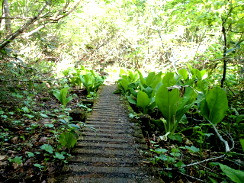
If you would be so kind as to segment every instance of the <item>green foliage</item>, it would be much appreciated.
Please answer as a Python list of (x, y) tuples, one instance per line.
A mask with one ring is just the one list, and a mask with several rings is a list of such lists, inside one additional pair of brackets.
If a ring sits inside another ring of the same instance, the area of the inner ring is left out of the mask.
[(80, 87), (84, 86), (86, 90), (88, 95), (96, 95), (95, 92), (97, 92), (98, 88), (102, 85), (104, 81), (104, 77), (101, 76), (96, 72), (92, 70), (84, 69), (86, 68), (82, 66), (79, 68), (68, 68), (68, 69), (63, 71), (63, 75), (69, 80), (69, 84), (72, 86), (76, 86)]
[(19, 164), (19, 165), (23, 163), (22, 156), (17, 156), (13, 158), (9, 158), (9, 160), (8, 158), (9, 162)]
[(157, 154), (154, 158), (151, 158), (151, 162), (154, 164), (162, 162), (164, 163), (167, 168), (170, 164), (174, 164), (175, 167), (180, 167), (184, 166), (184, 164), (183, 162), (178, 160), (178, 159), (181, 155), (181, 150), (178, 148), (172, 148), (170, 151), (166, 149), (162, 148), (159, 148), (155, 149), (151, 149), (149, 150)]
[(181, 69), (179, 70), (178, 71), (178, 72), (184, 80), (187, 80), (189, 75), (188, 76), (188, 71), (185, 69)]
[(141, 91), (139, 91), (137, 95), (137, 102), (136, 104), (137, 106), (142, 108), (143, 109), (143, 113), (147, 113), (147, 108), (149, 105), (151, 101), (150, 100), (148, 96), (145, 92)]
[(69, 85), (72, 86), (77, 86), (81, 88), (82, 87), (82, 83), (80, 77), (80, 75), (84, 73), (84, 67), (79, 68), (81, 69), (78, 68), (70, 67), (68, 68), (62, 72), (65, 77), (66, 77), (69, 82)]
[(220, 162), (219, 165), (224, 174), (230, 178), (233, 182), (238, 183), (243, 183), (244, 179), (244, 171), (240, 170), (236, 170), (232, 168), (229, 167), (229, 166), (221, 164)]
[[(157, 105), (163, 116), (166, 121), (163, 121), (165, 129), (166, 134), (174, 133), (176, 129), (178, 124), (181, 120), (183, 116), (192, 106), (196, 98), (196, 94), (192, 88), (188, 87), (186, 88), (184, 93), (180, 93), (180, 90), (177, 88), (171, 87), (173, 88), (168, 88), (164, 85), (162, 85), (158, 90), (156, 95), (156, 99), (155, 100)], [(165, 84), (169, 86), (169, 83)]]
[(120, 89), (124, 92), (122, 93), (126, 93), (128, 91), (130, 82), (124, 78), (123, 78), (119, 80), (119, 89)]
[(44, 166), (40, 164), (34, 164), (34, 166), (40, 169), (40, 170), (44, 168)]
[(141, 73), (139, 72), (133, 72), (132, 70), (128, 70), (126, 73), (126, 71), (121, 69), (120, 74), (121, 79), (120, 79), (116, 82), (118, 82), (118, 89), (124, 94), (128, 93), (132, 93), (134, 89), (136, 89), (138, 85), (137, 80), (138, 82), (139, 77), (142, 77), (138, 75)]
[(65, 108), (68, 102), (69, 103), (73, 98), (72, 96), (68, 96), (69, 92), (68, 93), (69, 87), (66, 87), (60, 90), (55, 90), (53, 93), (53, 94), (59, 101)]
[(66, 159), (65, 158), (65, 157), (62, 153), (56, 152), (55, 153), (54, 158), (62, 160)]
[(175, 85), (177, 81), (176, 80), (174, 76), (174, 73), (173, 72), (169, 72), (164, 75), (166, 76), (164, 76), (162, 81), (164, 86), (167, 87), (169, 87)]
[(185, 146), (186, 149), (194, 153), (200, 152), (198, 151), (201, 149), (194, 147), (196, 146)]
[(77, 138), (76, 134), (75, 134), (72, 132), (63, 132), (59, 137), (59, 143), (63, 146), (70, 149), (70, 148), (74, 147), (77, 142)]
[(240, 143), (243, 151), (244, 153), (244, 139), (240, 139)]
[(100, 85), (104, 82), (104, 78), (103, 78), (97, 73), (92, 70), (89, 70), (86, 74), (82, 75), (80, 75), (80, 79), (86, 89), (88, 93), (89, 94), (93, 93), (97, 91)]
[[(210, 148), (214, 148), (209, 140), (214, 134), (210, 131), (211, 124), (205, 121), (202, 117), (216, 125), (222, 121), (228, 108), (228, 102), (225, 90), (216, 86), (215, 78), (211, 76), (207, 70), (200, 70), (189, 66), (188, 70), (186, 69), (181, 69), (176, 72), (159, 73), (151, 72), (145, 77), (138, 71), (133, 73), (140, 77), (129, 77), (125, 71), (118, 81), (119, 88), (122, 94), (124, 94), (134, 110), (134, 111), (148, 114), (140, 118), (140, 114), (131, 113), (130, 118), (138, 119), (148, 134), (153, 133), (152, 138), (159, 142), (150, 141), (150, 145), (154, 148), (150, 149), (154, 156), (150, 159), (151, 163), (161, 167), (165, 167), (170, 171), (162, 171), (162, 175), (170, 178), (169, 181), (174, 176), (174, 172), (169, 170), (176, 169), (185, 174), (189, 168), (185, 162), (192, 163), (191, 157), (205, 158), (204, 155)], [(198, 170), (194, 168), (195, 173), (200, 177), (209, 174), (212, 181), (218, 181), (223, 179), (206, 170)], [(230, 128), (231, 124), (222, 122), (221, 124)], [(228, 142), (221, 139), (227, 143), (226, 151), (229, 151)], [(234, 118), (236, 123), (240, 122), (239, 118)], [(154, 137), (154, 133), (158, 134), (158, 139)], [(167, 140), (167, 136), (169, 140), (163, 143), (160, 140)], [(177, 134), (178, 127), (179, 125), (181, 129)], [(161, 136), (163, 129), (165, 134)], [(189, 136), (184, 135), (190, 132)], [(181, 159), (185, 157), (190, 159)]]
[[(121, 1), (110, 0), (100, 1), (81, 1), (80, 6), (68, 16), (64, 16), (63, 21), (54, 21), (51, 16), (60, 17), (73, 8), (76, 1), (56, 0), (51, 0), (48, 6), (43, 12), (42, 17), (45, 17), (45, 27), (40, 26), (43, 20), (37, 21), (26, 29), (20, 37), (14, 40), (8, 48), (0, 50), (0, 136), (1, 154), (7, 154), (11, 160), (21, 156), (23, 162), (31, 163), (42, 171), (49, 170), (46, 166), (50, 162), (64, 162), (67, 154), (60, 152), (60, 146), (55, 145), (60, 134), (64, 132), (78, 134), (78, 128), (76, 124), (69, 124), (68, 109), (53, 109), (51, 103), (43, 103), (41, 99), (52, 100), (49, 95), (50, 89), (57, 83), (62, 88), (67, 84), (71, 87), (81, 88), (85, 87), (89, 96), (94, 96), (100, 82), (99, 76), (84, 67), (72, 68), (64, 71), (65, 79), (58, 81), (53, 77), (54, 73), (67, 67), (66, 63), (73, 65), (86, 65), (90, 68), (94, 68), (101, 73), (111, 66), (141, 69), (146, 72), (150, 71), (146, 77), (139, 71), (121, 71), (121, 78), (118, 84), (118, 88), (127, 98), (136, 112), (142, 112), (151, 116), (147, 127), (154, 130), (155, 139), (164, 130), (160, 117), (167, 125), (167, 121), (155, 101), (159, 88), (163, 85), (167, 88), (168, 96), (174, 93), (181, 102), (171, 104), (177, 108), (172, 118), (176, 120), (182, 117), (175, 132), (183, 132), (190, 131), (191, 136), (185, 137), (181, 134), (169, 134), (169, 141), (164, 143), (167, 152), (159, 154), (160, 150), (155, 151), (158, 157), (159, 166), (180, 168), (183, 160), (187, 159), (185, 152), (190, 153), (191, 161), (196, 158), (203, 159), (206, 154), (214, 154), (221, 151), (216, 144), (211, 146), (214, 141), (213, 134), (203, 117), (216, 125), (220, 123), (219, 128), (221, 133), (226, 130), (230, 131), (236, 143), (239, 139), (243, 148), (242, 115), (242, 104), (243, 78), (242, 59), (244, 45), (243, 38), (243, 4), (241, 0), (230, 1), (222, 0), (194, 1), (176, 0), (164, 1), (160, 0), (150, 1), (141, 0)], [(28, 17), (24, 18), (11, 19), (12, 33), (24, 25), (29, 17), (35, 17), (46, 1), (35, 2), (23, 0), (9, 1), (11, 17)], [(223, 119), (227, 106), (225, 96), (215, 88), (222, 76), (222, 62), (225, 58), (227, 63), (226, 89), (230, 107), (224, 120)], [(190, 175), (195, 177), (198, 172), (200, 180), (204, 175), (211, 176), (218, 182), (223, 181), (222, 177), (214, 175), (215, 169), (208, 170), (199, 166), (191, 166)], [(233, 154), (228, 156), (228, 162), (233, 168), (238, 167), (240, 158), (232, 155), (240, 153), (241, 148), (235, 148)], [(186, 142), (188, 137), (200, 151), (195, 153), (193, 146), (190, 141), (181, 153), (182, 157), (178, 157), (179, 152), (171, 147)], [(53, 148), (53, 154), (45, 150), (40, 151), (40, 139), (46, 144), (45, 137)], [(198, 95), (195, 102), (199, 107), (194, 106), (189, 99), (191, 94), (187, 88), (194, 90)], [(184, 181), (179, 175), (173, 175), (176, 171), (161, 172), (173, 178), (164, 182), (172, 182), (177, 177)], [(67, 106), (71, 99), (68, 93), (60, 101), (63, 106)], [(19, 170), (23, 176), (22, 167), (12, 170), (10, 177), (14, 177)], [(5, 40), (6, 32), (3, 25), (0, 34), (1, 41)], [(25, 175), (31, 175), (35, 174), (39, 177), (46, 177), (36, 170)], [(6, 175), (9, 169), (5, 167), (5, 173), (0, 174), (0, 179)], [(63, 113), (65, 117), (64, 123), (60, 123)], [(38, 112), (43, 107), (49, 111)], [(140, 118), (133, 112), (131, 117)], [(223, 32), (225, 28), (226, 46)], [(34, 152), (25, 153), (23, 149)], [(52, 24), (47, 24), (50, 17)], [(188, 69), (182, 69), (186, 64)], [(209, 91), (212, 87), (215, 92)], [(13, 161), (19, 162), (19, 158)], [(86, 111), (91, 110), (83, 107)]]
[(34, 157), (35, 156), (34, 153), (30, 152), (26, 152), (26, 153), (28, 156), (29, 157)]
[(52, 154), (54, 150), (52, 146), (48, 144), (43, 144), (40, 148), (40, 149), (44, 150), (49, 153)]
[(216, 124), (222, 121), (228, 108), (228, 102), (227, 98), (226, 93), (224, 90), (219, 87), (215, 87), (209, 91), (206, 96), (206, 99), (201, 102), (200, 107), (201, 114), (208, 120), (214, 124)]

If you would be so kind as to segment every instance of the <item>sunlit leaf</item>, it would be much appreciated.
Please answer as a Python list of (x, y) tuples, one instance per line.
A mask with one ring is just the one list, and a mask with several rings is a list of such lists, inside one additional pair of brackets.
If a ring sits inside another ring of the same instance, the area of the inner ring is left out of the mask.
[(44, 150), (50, 153), (51, 154), (52, 154), (54, 149), (53, 148), (51, 145), (47, 144), (43, 144), (40, 148), (43, 150)]
[(200, 149), (194, 146), (185, 146), (185, 148), (194, 153), (196, 153), (200, 151)]
[(49, 128), (53, 128), (55, 126), (52, 124), (44, 124), (45, 127)]
[(162, 82), (163, 80), (163, 84), (165, 87), (169, 87), (172, 86), (176, 84), (176, 79), (174, 77), (174, 73), (173, 72), (169, 72), (167, 73), (166, 73), (165, 77), (164, 75)]
[(215, 124), (219, 123), (223, 119), (228, 108), (228, 102), (227, 98), (226, 93), (224, 90), (219, 87), (215, 87), (208, 92), (206, 96), (206, 100), (202, 101), (200, 107), (201, 114), (208, 120)]
[(159, 148), (152, 151), (158, 154), (163, 154), (167, 152), (168, 150), (167, 149)]
[(183, 78), (185, 81), (188, 77), (188, 71), (185, 69), (182, 69), (178, 70), (178, 72)]
[(48, 118), (50, 117), (46, 114), (42, 113), (40, 113), (40, 116), (44, 118)]
[(146, 107), (150, 104), (150, 100), (148, 96), (145, 92), (141, 91), (139, 91), (137, 95), (137, 101), (136, 105), (139, 107), (140, 107), (145, 110)]
[(64, 155), (58, 152), (55, 152), (54, 158), (62, 160), (65, 159)]

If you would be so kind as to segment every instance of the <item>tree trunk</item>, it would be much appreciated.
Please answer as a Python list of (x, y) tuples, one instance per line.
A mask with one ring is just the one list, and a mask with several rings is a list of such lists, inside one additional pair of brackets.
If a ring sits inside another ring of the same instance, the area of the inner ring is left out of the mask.
[(5, 29), (6, 34), (8, 34), (12, 32), (11, 27), (11, 19), (9, 19), (10, 17), (10, 13), (8, 0), (3, 0), (2, 5), (2, 17), (6, 18), (4, 19), (3, 19), (1, 23), (2, 23), (2, 28), (0, 29), (4, 30)]
[(221, 85), (222, 89), (224, 87), (224, 83), (226, 78), (227, 64), (226, 51), (227, 53), (227, 38), (226, 31), (224, 23), (222, 25), (222, 31), (224, 39), (224, 43), (223, 54), (223, 73), (221, 81)]

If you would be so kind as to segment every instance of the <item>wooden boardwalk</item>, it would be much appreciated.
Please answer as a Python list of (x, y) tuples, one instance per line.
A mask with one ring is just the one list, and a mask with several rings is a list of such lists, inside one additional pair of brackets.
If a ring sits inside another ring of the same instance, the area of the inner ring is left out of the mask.
[(154, 183), (161, 182), (149, 175), (146, 167), (141, 163), (142, 159), (140, 152), (142, 146), (137, 139), (143, 139), (140, 129), (133, 123), (129, 122), (125, 109), (123, 106), (119, 96), (113, 93), (116, 87), (113, 85), (111, 86), (104, 86), (101, 91), (98, 100), (94, 105), (92, 114), (88, 118), (86, 122), (89, 126), (90, 125), (96, 129), (85, 128), (83, 134), (74, 151), (74, 157), (71, 161), (68, 167), (68, 173), (64, 177), (63, 182), (76, 183), (132, 183), (137, 182), (144, 183), (156, 182)]

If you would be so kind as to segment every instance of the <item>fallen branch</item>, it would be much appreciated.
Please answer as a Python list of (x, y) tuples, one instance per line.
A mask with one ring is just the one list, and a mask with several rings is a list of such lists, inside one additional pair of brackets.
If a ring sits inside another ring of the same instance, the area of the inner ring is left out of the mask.
[[(196, 162), (181, 166), (180, 168), (183, 168), (197, 165), (207, 162), (223, 158), (227, 155), (224, 154), (223, 155), (211, 158), (206, 159), (201, 161)], [(163, 168), (163, 170), (172, 171), (172, 170), (176, 170), (180, 169), (176, 167), (174, 168)]]
[(225, 152), (230, 152), (234, 147), (234, 142), (232, 138), (231, 138), (233, 146), (231, 149), (227, 141), (223, 139), (223, 138), (218, 131), (215, 125), (209, 121), (208, 121), (212, 126), (215, 131), (217, 135), (221, 142), (222, 141), (224, 143), (225, 147)]
[(179, 171), (178, 170), (179, 173), (185, 176), (200, 182), (205, 182), (205, 181), (200, 179), (187, 174), (183, 173)]
[[(224, 143), (225, 147), (225, 151), (226, 153), (231, 151), (234, 147), (234, 141), (230, 135), (230, 139), (232, 143), (232, 145), (231, 149), (227, 141), (223, 139), (223, 138), (218, 131), (215, 125), (209, 121), (208, 121), (213, 127), (216, 133), (220, 140)], [(198, 165), (206, 162), (215, 160), (223, 158), (227, 155), (225, 154), (222, 155), (217, 157), (210, 158), (200, 161), (185, 165), (184, 165), (179, 168), (182, 168)], [(177, 168), (164, 168), (164, 170), (170, 170), (168, 171), (172, 170), (179, 169)]]

